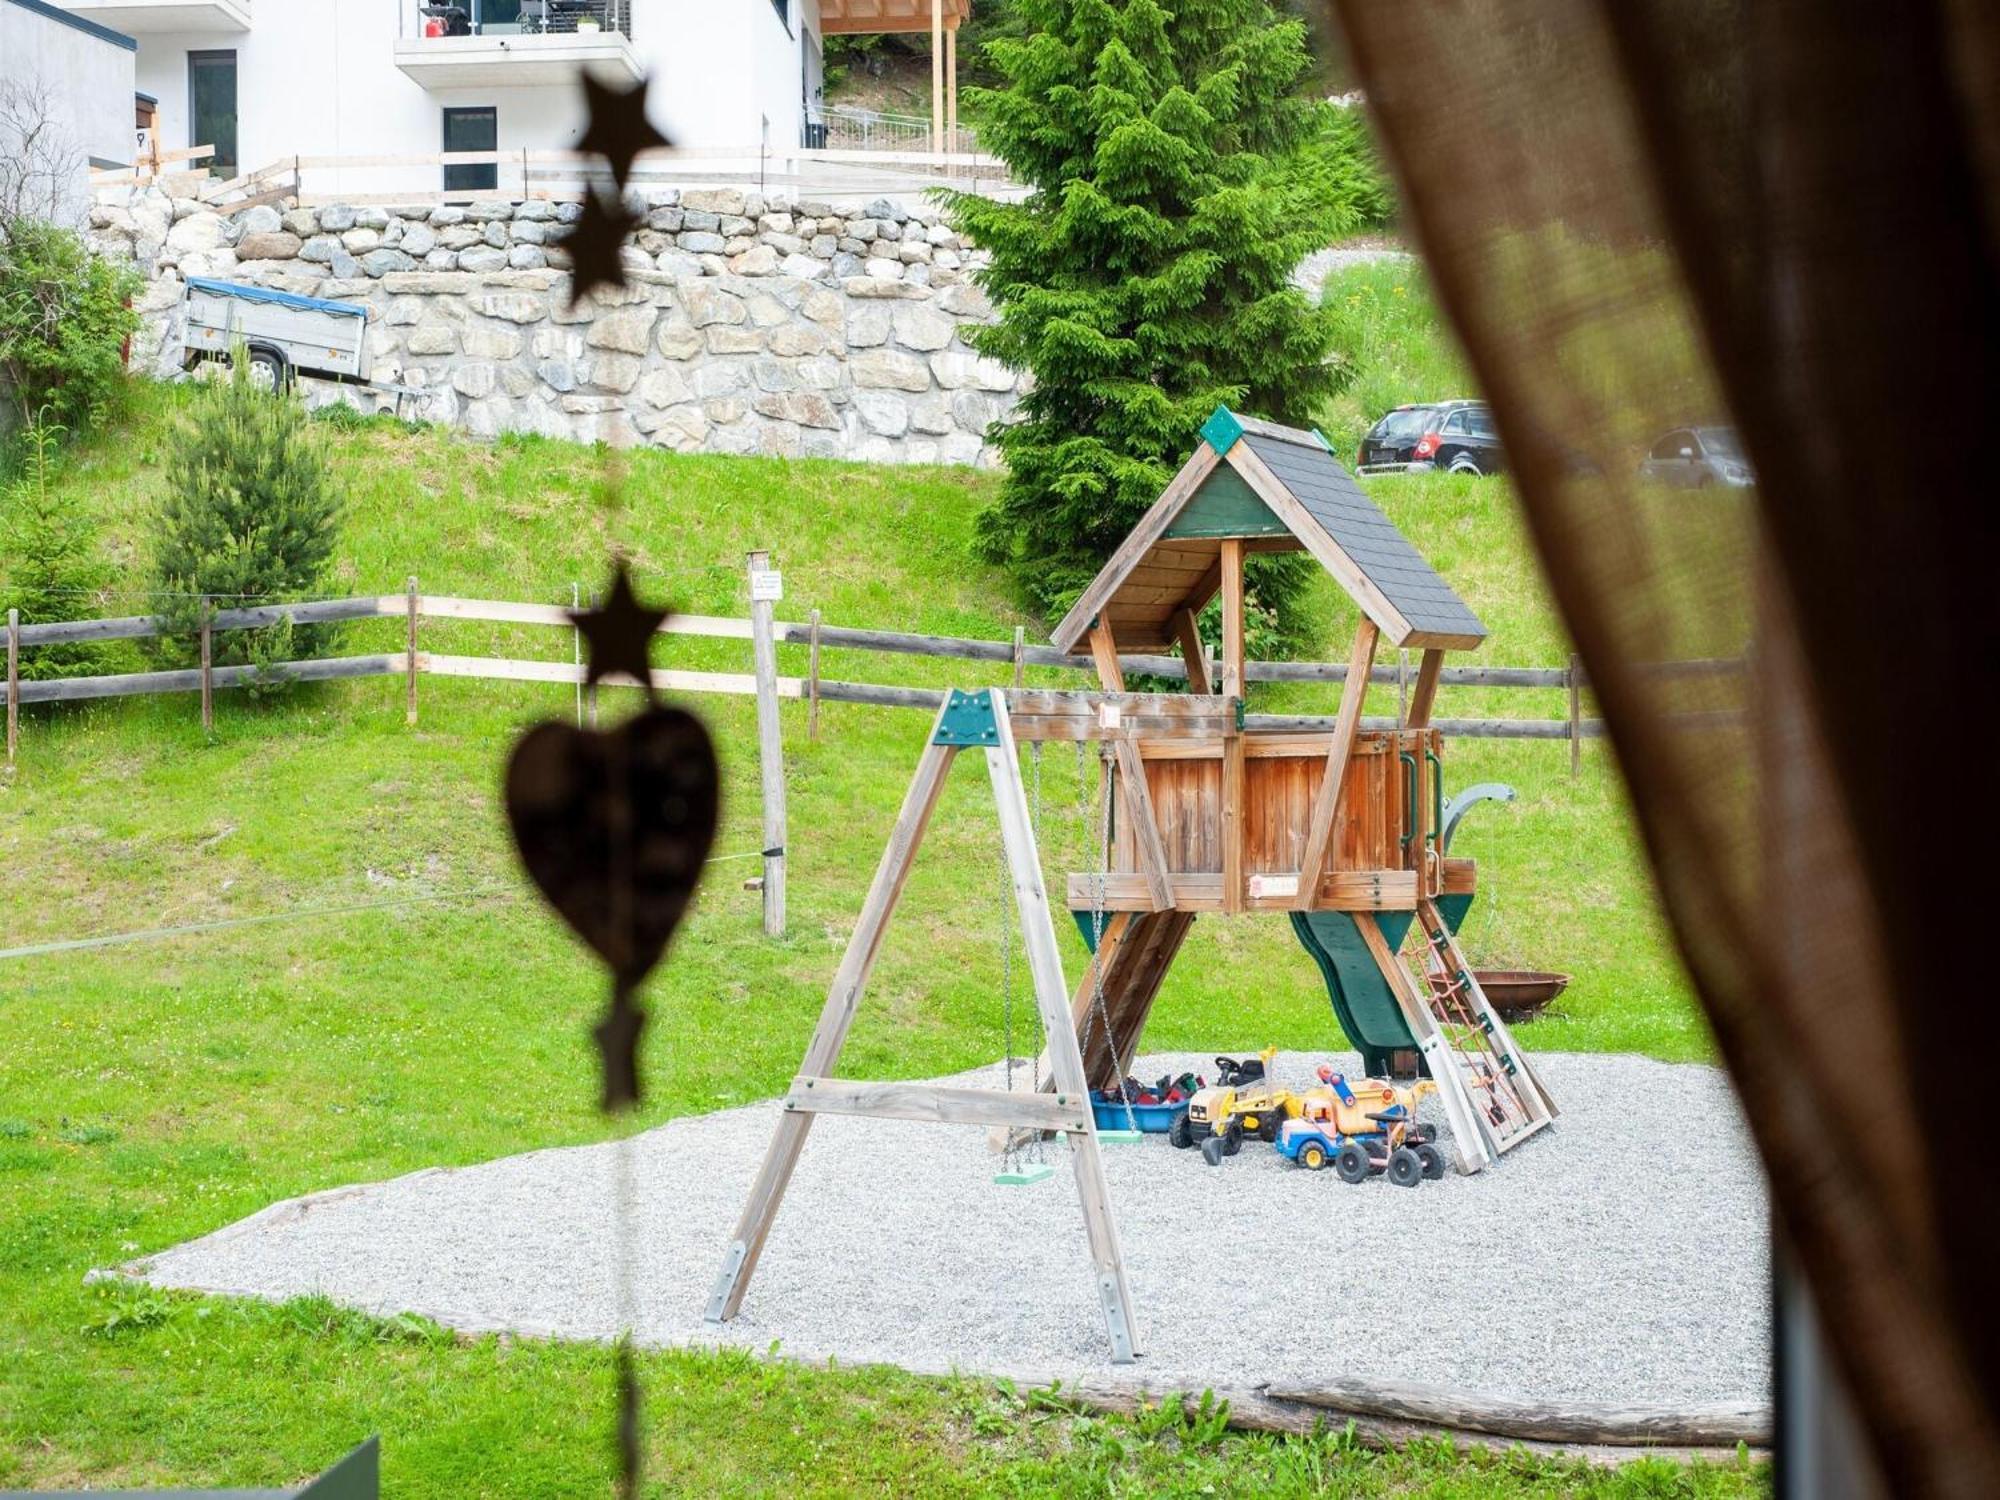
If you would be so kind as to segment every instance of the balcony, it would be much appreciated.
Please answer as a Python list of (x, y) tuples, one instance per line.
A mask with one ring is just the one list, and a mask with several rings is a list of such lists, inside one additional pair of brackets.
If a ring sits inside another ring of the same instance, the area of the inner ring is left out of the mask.
[(622, 87), (638, 83), (645, 73), (631, 42), (630, 0), (415, 0), (403, 10), (403, 28), (394, 48), (395, 66), (426, 89), (447, 90), (573, 83), (581, 70)]
[(130, 35), (139, 36), (156, 33), (220, 34), (245, 32), (251, 28), (252, 0), (66, 0), (65, 9), (77, 16)]

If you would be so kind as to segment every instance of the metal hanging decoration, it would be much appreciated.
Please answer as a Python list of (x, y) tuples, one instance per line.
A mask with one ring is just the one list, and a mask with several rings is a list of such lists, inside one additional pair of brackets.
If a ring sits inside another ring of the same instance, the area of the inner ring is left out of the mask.
[[(639, 603), (624, 563), (618, 562), (603, 606), (571, 614), (588, 650), (583, 686), (592, 690), (608, 678), (632, 682), (645, 692), (645, 708), (609, 729), (585, 728), (551, 720), (523, 733), (508, 763), (505, 788), (507, 813), (522, 863), (548, 902), (603, 961), (612, 976), (610, 1004), (592, 1033), (600, 1054), (603, 1110), (628, 1119), (644, 1095), (638, 1059), (645, 1014), (638, 1000), (639, 986), (660, 960), (697, 890), (718, 824), (720, 775), (712, 741), (698, 717), (659, 702), (651, 677), (649, 644), (668, 611)], [(638, 153), (668, 144), (644, 117), (645, 81), (622, 93), (584, 77), (590, 119), (579, 145), (604, 157), (614, 180), (609, 192), (592, 184), (576, 232), (569, 239), (573, 306), (600, 286), (625, 286), (621, 247), (637, 224), (623, 195)], [(631, 1136), (625, 1134), (616, 1153), (615, 1278), (622, 1337), (616, 1346), (619, 1495), (636, 1500), (640, 1479), (639, 1386), (631, 1344), (633, 1237)], [(618, 473), (607, 456), (606, 495), (615, 504)]]

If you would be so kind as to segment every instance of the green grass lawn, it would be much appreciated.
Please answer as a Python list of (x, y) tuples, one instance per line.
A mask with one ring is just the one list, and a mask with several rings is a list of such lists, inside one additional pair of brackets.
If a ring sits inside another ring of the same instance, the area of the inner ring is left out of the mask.
[[(84, 1287), (84, 1273), (214, 1230), (283, 1196), (603, 1136), (586, 1030), (602, 999), (602, 977), (516, 876), (497, 801), (500, 760), (521, 725), (574, 711), (569, 689), (426, 678), (415, 729), (393, 679), (298, 690), (272, 706), (224, 696), (206, 741), (191, 697), (139, 700), (25, 716), (19, 770), (0, 787), (0, 856), (11, 873), (0, 947), (374, 901), (399, 905), (0, 963), (0, 1485), (277, 1484), (318, 1468), (370, 1431), (383, 1432), (389, 1492), (398, 1496), (603, 1494), (609, 1469), (610, 1362), (602, 1349), (450, 1336), (413, 1321), (377, 1322), (310, 1301), (282, 1307)], [(573, 582), (600, 582), (608, 544), (630, 548), (643, 589), (692, 612), (742, 613), (744, 549), (769, 546), (786, 577), (786, 618), (819, 606), (830, 623), (1003, 637), (1022, 618), (968, 543), (992, 479), (968, 472), (634, 454), (616, 511), (603, 504), (593, 452), (538, 440), (486, 446), (381, 425), (330, 433), (352, 504), (337, 573), (341, 591), (394, 591), (413, 573), (428, 592), (567, 602)], [(1359, 1453), (1337, 1436), (1292, 1442), (1076, 1416), (973, 1382), (939, 1383), (881, 1370), (811, 1370), (726, 1355), (647, 1354), (647, 1460), (655, 1494), (950, 1494), (1736, 1495), (1763, 1492), (1760, 1470), (1639, 1466), (1608, 1476), (1541, 1462)], [(778, 1093), (793, 1074), (927, 727), (915, 712), (828, 704), (817, 744), (787, 705), (791, 928), (782, 942), (761, 937), (750, 862), (719, 865), (648, 996), (646, 1124)], [(1448, 784), (1502, 778), (1522, 795), (1469, 821), (1459, 849), (1480, 859), (1482, 893), (1464, 932), (1475, 959), (1573, 971), (1561, 1013), (1524, 1033), (1527, 1046), (1706, 1058), (1709, 1044), (1656, 913), (1606, 752), (1591, 745), (1574, 780), (1563, 744), (1454, 743)], [(980, 1064), (1000, 1052), (998, 840), (982, 778), (965, 768), (947, 794), (842, 1066), (854, 1076), (913, 1077)], [(1163, 1048), (1341, 1046), (1311, 962), (1276, 919), (1199, 922), (1160, 1002), (1148, 1042)], [(1503, 487), (1442, 480), (1384, 484), (1377, 496), (1488, 622), (1491, 663), (1559, 664), (1566, 654)], [(128, 426), (79, 453), (64, 476), (97, 510), (129, 580), (177, 396), (149, 391)], [(753, 715), (748, 699), (700, 699), (720, 746), (728, 794), (719, 854), (759, 847)], [(569, 659), (569, 636), (545, 628), (427, 624), (427, 649)], [(1045, 837), (1051, 868), (1082, 868), (1075, 757), (1054, 749), (1045, 760)], [(827, 674), (893, 683), (994, 682), (971, 665), (829, 652)], [(1446, 692), (1440, 712), (1561, 716), (1560, 693)], [(657, 661), (746, 670), (742, 643), (673, 640)], [(352, 627), (342, 650), (399, 649), (399, 621)], [(1253, 706), (1328, 711), (1329, 699), (1292, 687)], [(1352, 617), (1329, 586), (1321, 606), (1331, 650)]]

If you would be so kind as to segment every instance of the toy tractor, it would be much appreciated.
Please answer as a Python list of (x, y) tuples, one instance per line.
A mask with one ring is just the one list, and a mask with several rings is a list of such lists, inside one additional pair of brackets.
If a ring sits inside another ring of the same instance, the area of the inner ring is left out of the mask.
[(1222, 1157), (1238, 1153), (1245, 1136), (1253, 1134), (1267, 1142), (1274, 1142), (1284, 1121), (1300, 1112), (1298, 1095), (1271, 1084), (1268, 1074), (1277, 1049), (1268, 1047), (1255, 1059), (1217, 1058), (1218, 1082), (1195, 1092), (1185, 1112), (1174, 1119), (1168, 1137), (1177, 1148), (1201, 1145), (1205, 1161), (1218, 1166)]
[(1276, 1143), (1277, 1151), (1309, 1170), (1321, 1170), (1330, 1164), (1343, 1180), (1355, 1184), (1376, 1173), (1386, 1173), (1394, 1185), (1414, 1188), (1422, 1179), (1443, 1177), (1444, 1160), (1434, 1144), (1435, 1127), (1414, 1120), (1416, 1102), (1437, 1087), (1426, 1079), (1406, 1088), (1372, 1078), (1351, 1086), (1343, 1076), (1323, 1067), (1318, 1071), (1323, 1084), (1302, 1097), (1298, 1117), (1283, 1122)]

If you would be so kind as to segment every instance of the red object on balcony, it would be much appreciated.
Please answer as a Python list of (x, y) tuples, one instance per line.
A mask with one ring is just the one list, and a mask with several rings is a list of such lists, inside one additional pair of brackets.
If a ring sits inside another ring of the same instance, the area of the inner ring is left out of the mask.
[(441, 37), (445, 34), (443, 19), (435, 17), (427, 17), (424, 23), (424, 29), (423, 33), (425, 37)]

